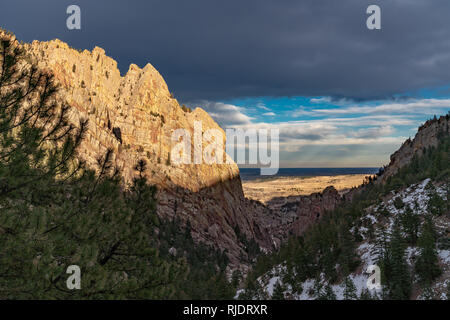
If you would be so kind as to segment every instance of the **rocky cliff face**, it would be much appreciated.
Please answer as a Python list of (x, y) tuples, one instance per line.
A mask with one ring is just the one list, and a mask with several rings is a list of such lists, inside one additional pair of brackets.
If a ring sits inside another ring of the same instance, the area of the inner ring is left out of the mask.
[(117, 62), (105, 55), (105, 51), (97, 47), (92, 51), (77, 51), (58, 39), (47, 42), (37, 42), (23, 45), (29, 62), (33, 61), (41, 68), (53, 73), (56, 81), (60, 86), (57, 98), (59, 102), (68, 104), (70, 108), (69, 120), (75, 124), (79, 124), (79, 119), (89, 119), (89, 126), (86, 137), (80, 149), (80, 157), (91, 165), (110, 148), (114, 151), (113, 161), (122, 171), (125, 183), (129, 183), (135, 174), (134, 167), (138, 159), (146, 159), (148, 166), (147, 176), (150, 183), (158, 186), (158, 214), (166, 218), (176, 217), (183, 223), (190, 221), (193, 238), (227, 251), (232, 263), (239, 264), (238, 256), (246, 254), (234, 231), (237, 226), (246, 237), (255, 239), (264, 250), (271, 250), (276, 241), (269, 234), (267, 225), (269, 210), (263, 206), (252, 203), (244, 197), (237, 165), (233, 161), (229, 164), (190, 164), (176, 165), (171, 162), (171, 152), (173, 145), (171, 138), (174, 130), (185, 129), (193, 136), (194, 122), (201, 121), (203, 131), (210, 129), (222, 130), (205, 111), (199, 108), (192, 111), (182, 109), (170, 92), (164, 79), (152, 65), (148, 64), (142, 69), (132, 63), (123, 77), (117, 67)]
[(329, 186), (319, 193), (314, 193), (307, 196), (294, 196), (275, 198), (267, 203), (268, 207), (272, 210), (274, 222), (271, 227), (271, 233), (280, 238), (284, 238), (290, 235), (300, 235), (312, 224), (318, 220), (328, 211), (332, 211), (343, 199), (337, 190), (333, 187)]
[(416, 154), (420, 156), (423, 152), (425, 148), (436, 147), (438, 143), (438, 135), (444, 132), (450, 133), (450, 128), (449, 124), (450, 122), (448, 114), (447, 116), (442, 116), (437, 119), (429, 120), (419, 128), (414, 138), (406, 140), (399, 149), (391, 155), (389, 165), (385, 167), (385, 171), (377, 181), (379, 183), (385, 183), (389, 177), (393, 176), (398, 170), (409, 163)]

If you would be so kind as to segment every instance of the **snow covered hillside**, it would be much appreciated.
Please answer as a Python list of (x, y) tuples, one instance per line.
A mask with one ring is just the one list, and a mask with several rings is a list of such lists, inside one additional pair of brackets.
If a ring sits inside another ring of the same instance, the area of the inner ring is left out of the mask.
[[(318, 298), (324, 295), (330, 299), (381, 298), (383, 289), (374, 290), (367, 290), (367, 282), (369, 275), (366, 271), (370, 265), (376, 265), (378, 261), (378, 256), (375, 249), (378, 236), (383, 229), (389, 238), (395, 221), (408, 214), (412, 214), (418, 217), (418, 228), (424, 224), (424, 217), (430, 212), (433, 200), (447, 202), (447, 191), (445, 185), (432, 184), (429, 178), (420, 183), (412, 185), (396, 193), (392, 192), (381, 199), (376, 205), (366, 208), (365, 213), (354, 225), (350, 231), (360, 239), (356, 250), (361, 261), (360, 265), (354, 273), (350, 274), (347, 279), (339, 279), (337, 283), (327, 283), (322, 274), (319, 279), (308, 279), (294, 290), (290, 283), (284, 283), (286, 272), (286, 264), (281, 264), (275, 267), (269, 272), (258, 278), (258, 282), (261, 287), (261, 296), (267, 298), (276, 298), (283, 297), (287, 299), (309, 300)], [(450, 218), (447, 213), (440, 215), (433, 215), (433, 221), (438, 240), (435, 247), (438, 258), (438, 262), (442, 273), (432, 284), (425, 294), (418, 284), (417, 276), (414, 272), (414, 266), (420, 251), (417, 245), (408, 245), (406, 251), (406, 261), (412, 273), (412, 299), (432, 298), (437, 299), (449, 299), (448, 293), (450, 288), (450, 246), (449, 242)], [(237, 292), (237, 297), (245, 291), (241, 290)]]

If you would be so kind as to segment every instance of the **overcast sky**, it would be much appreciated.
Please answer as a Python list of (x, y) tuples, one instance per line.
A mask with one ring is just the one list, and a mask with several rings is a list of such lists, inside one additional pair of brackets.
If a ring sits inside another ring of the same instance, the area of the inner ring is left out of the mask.
[[(158, 0), (107, 0), (86, 1), (46, 0), (1, 0), (0, 5), (0, 27), (13, 31), (19, 39), (26, 41), (59, 38), (74, 47), (91, 50), (95, 45), (105, 48), (107, 54), (116, 59), (122, 72), (127, 72), (130, 62), (143, 66), (149, 62), (159, 70), (180, 102), (193, 106), (203, 106), (223, 126), (266, 127), (280, 127), (283, 145), (281, 162), (283, 166), (377, 166), (388, 162), (390, 153), (398, 147), (403, 139), (413, 134), (419, 124), (434, 114), (444, 114), (449, 111), (450, 57), (450, 0), (294, 0), (290, 1), (276, 0), (192, 0), (188, 1)], [(81, 31), (71, 31), (66, 28), (66, 7), (71, 4), (79, 4), (82, 14)], [(366, 26), (368, 4), (378, 4), (381, 8), (381, 30), (368, 30)]]

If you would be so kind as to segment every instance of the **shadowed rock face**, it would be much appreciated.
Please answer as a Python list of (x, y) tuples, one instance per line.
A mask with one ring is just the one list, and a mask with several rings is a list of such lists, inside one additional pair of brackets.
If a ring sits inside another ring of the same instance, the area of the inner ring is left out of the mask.
[(325, 213), (333, 210), (340, 204), (343, 199), (338, 192), (333, 186), (329, 186), (319, 193), (315, 193), (306, 196), (304, 195), (275, 198), (268, 202), (267, 205), (273, 211), (275, 219), (278, 223), (272, 224), (271, 233), (281, 238), (285, 238), (290, 235), (300, 235), (312, 224), (319, 220)]
[[(171, 141), (173, 131), (179, 129), (188, 130), (193, 138), (194, 121), (201, 121), (203, 132), (209, 129), (217, 129), (223, 131), (203, 109), (197, 108), (193, 112), (183, 111), (168, 89), (167, 85), (162, 77), (154, 67), (148, 64), (142, 69), (132, 63), (125, 75), (121, 77), (116, 61), (106, 55), (103, 49), (96, 47), (92, 52), (85, 50), (81, 52), (71, 48), (65, 43), (58, 40), (46, 42), (35, 42), (23, 45), (29, 59), (36, 62), (40, 68), (51, 71), (60, 87), (57, 98), (60, 103), (67, 103), (70, 107), (69, 120), (76, 125), (80, 119), (89, 119), (89, 127), (79, 153), (81, 158), (94, 167), (99, 157), (105, 154), (108, 148), (114, 151), (113, 162), (121, 169), (125, 183), (129, 183), (135, 175), (134, 167), (139, 159), (146, 159), (148, 166), (147, 176), (149, 183), (158, 185), (158, 214), (168, 219), (176, 216), (182, 223), (190, 220), (193, 238), (227, 251), (233, 265), (239, 264), (239, 255), (246, 255), (234, 231), (236, 225), (249, 239), (253, 238), (266, 250), (271, 250), (274, 244), (279, 244), (279, 240), (271, 238), (267, 227), (270, 211), (262, 205), (251, 202), (244, 197), (237, 165), (232, 161), (228, 164), (219, 164), (175, 165), (171, 163), (171, 150), (176, 142)], [(194, 138), (190, 149), (194, 150)]]

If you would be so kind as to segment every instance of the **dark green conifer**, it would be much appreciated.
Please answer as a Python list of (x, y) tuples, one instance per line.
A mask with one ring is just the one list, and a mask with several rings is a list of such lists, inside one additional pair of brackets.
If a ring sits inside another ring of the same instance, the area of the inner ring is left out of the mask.
[(285, 287), (280, 283), (282, 282), (277, 281), (274, 287), (274, 290), (272, 296), (272, 300), (285, 300), (284, 291), (285, 293)]
[(420, 252), (415, 264), (415, 270), (419, 277), (420, 281), (425, 287), (431, 285), (433, 280), (440, 276), (441, 270), (439, 264), (436, 246), (436, 234), (434, 228), (434, 224), (431, 216), (427, 216), (423, 224), (421, 233), (418, 241), (418, 245)]
[(348, 276), (347, 276), (344, 281), (344, 300), (355, 300), (357, 299), (356, 288), (354, 284), (352, 279)]

